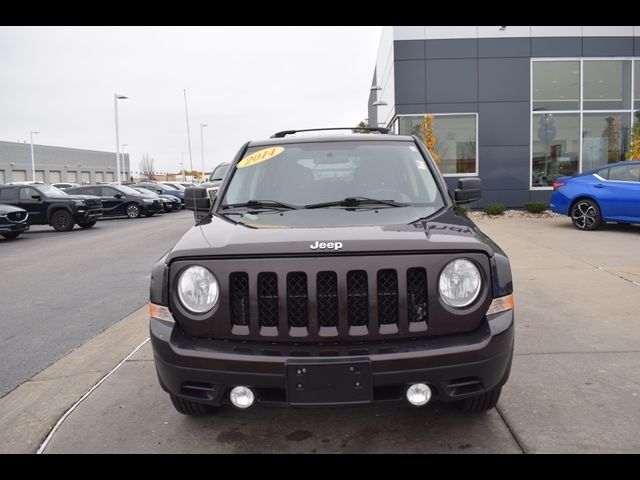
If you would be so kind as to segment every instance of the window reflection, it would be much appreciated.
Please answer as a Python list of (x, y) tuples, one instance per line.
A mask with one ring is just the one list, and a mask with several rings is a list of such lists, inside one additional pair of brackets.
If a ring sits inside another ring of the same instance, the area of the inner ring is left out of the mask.
[(579, 114), (534, 114), (532, 125), (533, 132), (532, 185), (536, 187), (543, 187), (552, 186), (555, 179), (562, 176), (568, 176), (578, 174), (579, 144)]
[(630, 121), (629, 114), (625, 113), (607, 113), (603, 114), (585, 114), (583, 120), (583, 171), (608, 164), (623, 161), (625, 155), (629, 133), (629, 125)]
[(429, 148), (443, 174), (476, 174), (477, 147), (476, 142), (476, 115), (433, 115), (429, 114), (425, 116), (417, 116), (399, 117), (399, 134), (414, 135), (422, 139)]

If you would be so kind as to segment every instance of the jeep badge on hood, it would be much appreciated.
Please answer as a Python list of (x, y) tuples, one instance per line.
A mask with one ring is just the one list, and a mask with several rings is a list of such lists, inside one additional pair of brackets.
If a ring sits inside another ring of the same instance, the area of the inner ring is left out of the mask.
[(343, 245), (341, 242), (320, 242), (316, 241), (315, 243), (309, 246), (312, 250), (333, 250), (337, 251), (342, 249)]

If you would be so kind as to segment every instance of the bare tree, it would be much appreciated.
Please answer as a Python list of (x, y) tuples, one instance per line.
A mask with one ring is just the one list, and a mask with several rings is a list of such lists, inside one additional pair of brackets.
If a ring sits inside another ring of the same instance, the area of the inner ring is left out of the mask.
[(150, 154), (144, 153), (139, 163), (139, 168), (141, 176), (149, 180), (154, 180), (155, 178), (154, 163), (154, 159), (148, 155)]

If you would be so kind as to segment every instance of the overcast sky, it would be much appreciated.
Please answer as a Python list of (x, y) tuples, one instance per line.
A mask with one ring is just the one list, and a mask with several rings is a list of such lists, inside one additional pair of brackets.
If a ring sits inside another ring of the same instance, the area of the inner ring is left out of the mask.
[(184, 151), (185, 168), (189, 168), (183, 89), (187, 92), (194, 169), (201, 166), (200, 123), (208, 124), (204, 131), (206, 169), (231, 159), (244, 141), (266, 137), (282, 129), (354, 125), (367, 116), (366, 108), (381, 30), (379, 26), (254, 27), (0, 27), (0, 141), (23, 141), (28, 139), (30, 130), (40, 131), (34, 143), (100, 150), (115, 151), (113, 92), (125, 95), (130, 99), (119, 101), (120, 143), (128, 145), (134, 172), (142, 153), (148, 153), (154, 158), (157, 171), (177, 171)]

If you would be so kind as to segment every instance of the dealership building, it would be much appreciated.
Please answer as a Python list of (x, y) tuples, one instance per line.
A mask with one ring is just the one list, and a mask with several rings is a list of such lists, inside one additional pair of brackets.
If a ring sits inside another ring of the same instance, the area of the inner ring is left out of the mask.
[[(50, 183), (68, 182), (81, 183), (112, 182), (116, 180), (116, 153), (51, 146), (33, 145), (35, 165), (35, 180)], [(30, 181), (34, 180), (32, 172), (31, 149), (31, 144), (27, 143), (9, 142), (0, 141), (0, 184), (19, 181)], [(128, 154), (124, 154), (124, 178), (130, 178), (131, 173)]]
[(640, 109), (640, 26), (390, 26), (383, 29), (368, 105), (369, 124), (390, 127), (397, 133), (418, 135), (428, 141), (450, 188), (463, 176), (480, 176), (483, 182), (483, 204), (500, 203), (509, 207), (520, 207), (530, 201), (549, 201), (554, 179), (625, 159), (629, 133)]

